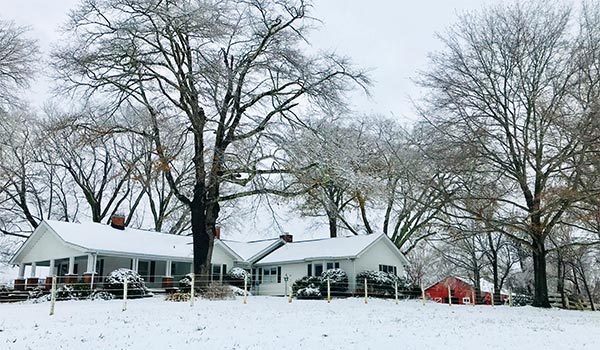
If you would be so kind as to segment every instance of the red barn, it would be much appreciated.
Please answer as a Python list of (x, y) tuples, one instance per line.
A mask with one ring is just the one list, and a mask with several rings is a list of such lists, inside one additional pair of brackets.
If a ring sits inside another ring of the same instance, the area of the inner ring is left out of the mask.
[[(448, 277), (440, 281), (425, 289), (425, 295), (430, 299), (440, 303), (448, 303), (449, 295), (448, 287), (450, 287), (450, 291), (452, 304), (473, 304), (474, 287), (471, 284), (464, 280), (456, 277)], [(490, 282), (481, 279), (481, 298), (483, 298), (483, 304), (490, 305), (493, 292), (493, 285), (490, 286)], [(508, 293), (502, 290), (501, 295), (502, 304), (508, 299)], [(481, 304), (480, 300), (477, 304)]]

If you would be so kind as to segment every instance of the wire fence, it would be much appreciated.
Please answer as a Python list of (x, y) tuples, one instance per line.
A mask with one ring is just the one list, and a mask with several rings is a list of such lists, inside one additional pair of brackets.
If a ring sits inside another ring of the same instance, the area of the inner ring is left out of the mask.
[[(246, 278), (233, 278), (227, 275), (178, 275), (174, 276), (154, 275), (141, 276), (133, 272), (127, 273), (104, 275), (88, 274), (84, 275), (56, 276), (24, 279), (10, 287), (0, 288), (0, 302), (17, 302), (21, 301), (40, 302), (52, 302), (67, 300), (102, 299), (124, 299), (124, 309), (126, 309), (126, 299), (140, 298), (166, 294), (169, 301), (189, 301), (192, 306), (197, 297), (212, 299), (222, 299), (242, 296), (244, 304), (248, 302), (248, 298), (254, 295), (268, 295), (283, 296), (290, 302), (295, 299), (305, 299), (326, 300), (330, 303), (334, 298), (357, 297), (363, 298), (366, 304), (370, 298), (394, 299), (397, 301), (407, 299), (421, 299), (424, 305), (426, 300), (435, 299), (428, 297), (422, 287), (407, 284), (401, 279), (374, 280), (365, 278), (334, 280), (329, 278), (321, 279), (299, 279), (294, 281), (281, 278), (267, 280), (258, 276), (246, 276)], [(459, 298), (450, 292), (445, 300), (433, 300), (451, 304), (460, 304)], [(470, 304), (481, 304), (474, 295)], [(512, 299), (504, 302), (512, 305)], [(499, 300), (496, 304), (504, 303)]]

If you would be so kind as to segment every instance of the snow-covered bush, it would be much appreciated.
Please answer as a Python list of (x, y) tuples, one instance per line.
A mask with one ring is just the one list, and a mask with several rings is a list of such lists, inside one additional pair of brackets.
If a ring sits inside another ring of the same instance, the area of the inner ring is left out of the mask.
[(190, 292), (192, 283), (192, 273), (188, 273), (178, 281), (179, 289), (183, 292)]
[(292, 285), (292, 291), (295, 296), (300, 299), (305, 298), (321, 298), (322, 294), (319, 288), (322, 282), (321, 276), (305, 276), (300, 279), (296, 280)]
[(391, 297), (395, 295), (395, 284), (397, 283), (399, 294), (406, 296), (418, 296), (418, 287), (414, 286), (408, 279), (399, 277), (394, 274), (381, 271), (364, 271), (357, 274), (356, 279), (357, 287), (356, 292), (360, 294), (364, 293), (364, 281), (366, 278), (369, 295), (376, 297)]
[(166, 297), (165, 298), (166, 301), (181, 302), (186, 302), (190, 300), (191, 295), (190, 293), (176, 292), (174, 293), (168, 293)]
[(87, 298), (90, 300), (110, 300), (114, 299), (114, 295), (110, 293), (105, 291), (100, 291), (96, 290)]
[[(244, 289), (239, 288), (234, 286), (229, 286), (229, 287), (231, 291), (234, 296), (244, 296)], [(253, 295), (248, 291), (247, 294), (249, 296)]]
[(243, 288), (244, 284), (244, 278), (248, 278), (248, 283), (250, 283), (250, 273), (243, 269), (238, 267), (233, 267), (227, 274), (225, 277), (225, 282), (230, 285), (235, 286), (239, 288)]
[(343, 295), (347, 292), (348, 286), (348, 277), (345, 271), (339, 268), (337, 269), (331, 269), (324, 271), (321, 275), (321, 279), (320, 290), (322, 295), (327, 295), (327, 281), (329, 278), (330, 284), (330, 289), (331, 295), (336, 296)]
[(297, 290), (295, 294), (298, 299), (322, 299), (323, 295), (321, 293), (320, 289), (311, 284), (309, 287), (301, 288)]
[(123, 268), (112, 271), (106, 278), (105, 285), (105, 289), (109, 291), (113, 294), (119, 296), (123, 296), (123, 289), (125, 281), (127, 281), (128, 297), (141, 297), (147, 295), (147, 290), (143, 278), (136, 272), (132, 270)]

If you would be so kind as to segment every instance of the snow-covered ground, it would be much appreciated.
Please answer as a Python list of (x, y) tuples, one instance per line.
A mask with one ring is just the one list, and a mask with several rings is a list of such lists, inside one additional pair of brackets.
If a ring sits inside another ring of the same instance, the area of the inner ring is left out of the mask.
[(535, 309), (530, 307), (519, 308), (480, 306), (451, 306), (429, 303), (424, 306), (418, 301), (402, 301), (397, 305), (391, 300), (371, 300), (366, 305), (361, 298), (327, 301), (296, 301), (290, 304), (283, 298), (263, 297), (250, 297), (246, 306), (241, 300), (213, 301), (198, 300), (193, 307), (186, 303), (166, 302), (161, 296), (148, 299), (129, 301), (127, 311), (121, 312), (122, 301), (101, 301), (57, 302), (55, 316), (48, 316), (49, 303), (35, 304), (0, 304), (0, 349), (446, 349), (526, 349), (531, 350), (562, 349), (600, 349), (600, 312), (585, 312)]

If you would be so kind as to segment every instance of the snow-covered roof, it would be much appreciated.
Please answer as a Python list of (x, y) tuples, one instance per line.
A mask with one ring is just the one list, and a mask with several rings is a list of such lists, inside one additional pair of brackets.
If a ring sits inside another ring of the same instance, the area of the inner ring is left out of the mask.
[(288, 243), (261, 259), (258, 263), (262, 265), (266, 264), (290, 262), (311, 260), (319, 258), (325, 259), (334, 258), (355, 258), (363, 251), (372, 244), (383, 237), (383, 234), (371, 234), (369, 235), (359, 235), (355, 236), (320, 239)]
[(267, 252), (270, 248), (276, 248), (279, 244), (277, 243), (283, 243), (280, 238), (272, 238), (274, 239), (269, 239), (246, 242), (233, 241), (229, 240), (220, 240), (244, 261), (251, 261), (263, 254)]
[(184, 258), (191, 259), (193, 255), (192, 238), (188, 236), (182, 236), (129, 228), (122, 230), (113, 228), (109, 225), (91, 222), (79, 223), (45, 220), (44, 222), (65, 242), (91, 252), (100, 252), (106, 254), (122, 253), (138, 255)]

